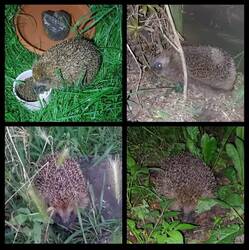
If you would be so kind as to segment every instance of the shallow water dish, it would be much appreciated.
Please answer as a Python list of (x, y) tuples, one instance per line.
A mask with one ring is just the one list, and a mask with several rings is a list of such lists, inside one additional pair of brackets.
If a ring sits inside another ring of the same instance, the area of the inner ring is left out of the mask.
[(17, 100), (21, 103), (28, 109), (32, 111), (37, 111), (45, 107), (48, 103), (51, 97), (51, 93), (52, 89), (50, 89), (47, 91), (46, 91), (39, 95), (40, 100), (36, 101), (32, 101), (32, 102), (22, 99), (17, 95), (16, 90), (16, 86), (19, 84), (18, 81), (19, 80), (23, 81), (32, 76), (32, 70), (27, 70), (20, 74), (16, 79), (13, 84), (13, 92)]

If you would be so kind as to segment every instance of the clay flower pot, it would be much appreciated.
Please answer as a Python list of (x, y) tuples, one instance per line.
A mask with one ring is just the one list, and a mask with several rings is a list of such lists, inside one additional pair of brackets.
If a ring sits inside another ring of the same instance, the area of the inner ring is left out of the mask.
[[(71, 15), (72, 22), (71, 26), (73, 26), (77, 23), (81, 23), (78, 28), (78, 31), (83, 30), (94, 22), (94, 18), (85, 23), (85, 21), (91, 18), (91, 13), (90, 8), (86, 5), (22, 5), (19, 11), (15, 17), (15, 26), (17, 35), (20, 41), (27, 49), (40, 55), (44, 53), (48, 49), (63, 41), (64, 40), (57, 41), (49, 39), (49, 38), (44, 29), (42, 22), (42, 13), (45, 11), (64, 11)], [(83, 34), (88, 40), (93, 38), (95, 34), (95, 28), (93, 27)], [(76, 32), (70, 31), (68, 36), (64, 39), (68, 39), (76, 36)]]

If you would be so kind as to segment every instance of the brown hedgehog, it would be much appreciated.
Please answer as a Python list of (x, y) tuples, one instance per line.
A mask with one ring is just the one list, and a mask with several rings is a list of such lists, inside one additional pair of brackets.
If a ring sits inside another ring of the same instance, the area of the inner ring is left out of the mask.
[(39, 164), (42, 168), (34, 180), (34, 184), (39, 193), (41, 197), (49, 207), (52, 207), (54, 211), (53, 216), (54, 221), (58, 224), (62, 224), (68, 227), (75, 221), (76, 217), (76, 211), (77, 207), (85, 208), (88, 204), (89, 201), (87, 187), (85, 179), (79, 166), (78, 162), (73, 159), (69, 158), (64, 158), (63, 160), (63, 155), (58, 153), (47, 155), (41, 160)]
[(195, 208), (197, 204), (198, 199), (208, 197), (210, 198), (214, 196), (214, 193), (216, 185), (216, 181), (214, 176), (211, 170), (205, 165), (203, 161), (193, 156), (189, 153), (182, 153), (182, 154), (168, 158), (162, 162), (162, 171), (156, 175), (154, 181), (155, 187), (158, 193), (167, 197), (167, 198), (174, 199), (173, 207), (172, 205), (171, 210), (183, 210), (186, 219)]
[[(188, 77), (188, 82), (191, 84), (195, 84), (205, 86), (205, 85), (215, 89), (225, 90), (232, 90), (235, 81), (236, 75), (236, 69), (234, 61), (232, 57), (226, 52), (218, 48), (213, 47), (209, 46), (183, 46), (187, 69)], [(162, 76), (171, 81), (178, 82), (183, 82), (183, 78), (182, 65), (179, 53), (172, 49), (164, 50), (154, 61), (152, 65), (153, 69), (158, 75)]]
[(63, 87), (63, 83), (69, 84), (73, 84), (82, 77), (84, 76), (84, 82), (88, 83), (92, 81), (99, 69), (100, 65), (100, 54), (98, 50), (93, 43), (81, 37), (79, 38), (73, 38), (60, 43), (46, 51), (33, 66), (32, 71), (33, 77), (36, 82), (37, 88), (43, 86), (47, 88), (54, 88)]

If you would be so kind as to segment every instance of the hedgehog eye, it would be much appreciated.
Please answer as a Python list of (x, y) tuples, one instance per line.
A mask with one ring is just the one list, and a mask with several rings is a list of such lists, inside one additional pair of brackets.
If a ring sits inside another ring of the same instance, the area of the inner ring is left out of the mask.
[(157, 61), (154, 65), (154, 68), (157, 70), (161, 70), (162, 68), (162, 63), (158, 62)]

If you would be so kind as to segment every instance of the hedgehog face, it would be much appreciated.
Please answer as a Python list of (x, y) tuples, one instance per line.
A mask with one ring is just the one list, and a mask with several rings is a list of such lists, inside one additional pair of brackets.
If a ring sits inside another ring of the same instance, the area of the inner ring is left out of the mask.
[(40, 93), (40, 89), (46, 88), (46, 90), (49, 90), (51, 87), (52, 83), (50, 78), (48, 74), (48, 73), (51, 69), (50, 70), (48, 69), (52, 66), (50, 65), (46, 65), (46, 64), (42, 62), (37, 62), (32, 69), (32, 73), (35, 83), (34, 88), (37, 93)]
[(179, 61), (180, 59), (178, 53), (174, 53), (170, 50), (164, 50), (161, 55), (160, 55), (156, 58), (152, 64), (152, 68), (157, 75), (165, 77), (169, 80), (178, 81), (180, 81), (182, 77), (181, 68), (179, 68)]
[(157, 58), (154, 61), (152, 65), (153, 70), (155, 70), (159, 75), (164, 73), (162, 72), (166, 72), (164, 71), (167, 70), (168, 67), (170, 62), (170, 56), (163, 53), (163, 55), (161, 55)]
[(68, 227), (75, 222), (76, 218), (76, 216), (75, 209), (73, 207), (69, 206), (65, 208), (60, 208), (60, 207), (55, 209), (54, 218), (53, 216), (54, 221), (58, 224), (61, 224), (67, 227)]

